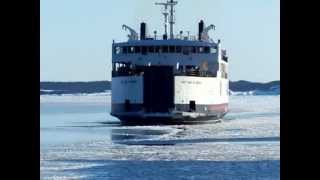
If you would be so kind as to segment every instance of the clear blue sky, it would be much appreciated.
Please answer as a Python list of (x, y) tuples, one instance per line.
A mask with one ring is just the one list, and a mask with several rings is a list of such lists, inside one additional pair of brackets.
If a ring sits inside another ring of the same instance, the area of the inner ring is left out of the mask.
[[(41, 81), (82, 81), (105, 80), (111, 80), (111, 48), (112, 40), (121, 41), (126, 40), (127, 33), (120, 27), (123, 23), (135, 28), (138, 32), (140, 22), (145, 21), (148, 25), (149, 33), (156, 29), (159, 33), (163, 34), (163, 17), (160, 11), (160, 7), (153, 5), (155, 1), (161, 2), (165, 0), (68, 0), (41, 0), (41, 23), (40, 28), (41, 36), (41, 54), (40, 71)], [(229, 55), (229, 68), (230, 80), (244, 80), (264, 82), (280, 79), (280, 5), (279, 0), (180, 0), (176, 9), (176, 19), (175, 34), (181, 30), (185, 32), (189, 30), (191, 34), (196, 34), (198, 23), (202, 18), (207, 24), (215, 24), (217, 29), (209, 34), (215, 39), (220, 38)]]

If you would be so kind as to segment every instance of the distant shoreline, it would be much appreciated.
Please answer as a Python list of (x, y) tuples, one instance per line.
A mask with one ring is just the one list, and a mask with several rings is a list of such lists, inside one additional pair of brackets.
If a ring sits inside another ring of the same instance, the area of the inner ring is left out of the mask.
[[(45, 82), (40, 82), (40, 95), (51, 94), (59, 95), (60, 94), (75, 94), (84, 93), (88, 94), (95, 93), (102, 93), (107, 91), (111, 89), (111, 81), (99, 81), (77, 82), (53, 82), (43, 81)], [(280, 81), (273, 81), (265, 83), (245, 81), (243, 80), (239, 80), (241, 81), (230, 81), (229, 87), (231, 91), (236, 92), (241, 92), (258, 91), (269, 92), (280, 93)]]

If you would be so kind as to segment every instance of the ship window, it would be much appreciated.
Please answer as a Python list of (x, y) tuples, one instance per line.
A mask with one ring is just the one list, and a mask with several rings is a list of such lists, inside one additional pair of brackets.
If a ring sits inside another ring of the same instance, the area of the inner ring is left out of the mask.
[(148, 48), (150, 53), (154, 53), (154, 46), (149, 46)]
[(186, 65), (186, 70), (192, 70), (196, 69), (196, 66), (192, 65)]
[(155, 53), (159, 53), (160, 51), (160, 46), (155, 46)]
[(134, 46), (133, 48), (132, 46), (128, 48), (128, 53), (134, 53)]
[(227, 56), (223, 56), (222, 59), (223, 60), (226, 62), (228, 62), (228, 57)]
[(170, 53), (174, 53), (175, 51), (175, 46), (169, 46), (169, 51)]
[(196, 47), (190, 47), (191, 54), (192, 53), (196, 53)]
[(226, 50), (222, 50), (221, 52), (222, 56), (222, 60), (225, 60), (223, 61), (228, 62), (228, 58), (226, 52)]
[(187, 47), (183, 47), (183, 49), (182, 50), (184, 55), (188, 55), (189, 53), (189, 48)]
[(145, 55), (146, 53), (147, 55), (147, 47), (146, 46), (142, 46), (141, 53)]
[(182, 49), (182, 47), (180, 46), (176, 46), (176, 53), (181, 53)]
[(128, 47), (124, 46), (123, 49), (123, 53), (126, 54), (128, 50)]
[(216, 47), (211, 47), (210, 49), (210, 53), (216, 53), (217, 51)]
[(114, 63), (114, 70), (117, 71), (118, 69), (118, 63)]
[(210, 47), (204, 47), (204, 52), (206, 53), (210, 53)]
[(115, 71), (116, 69), (116, 63), (112, 63), (112, 71)]
[(199, 47), (198, 50), (199, 53), (204, 53), (204, 47)]
[(162, 52), (164, 53), (168, 53), (168, 46), (162, 46)]
[(115, 47), (115, 54), (120, 54), (121, 50), (121, 48), (119, 47)]
[(138, 46), (133, 47), (135, 48), (135, 53), (140, 53), (141, 51), (140, 47)]

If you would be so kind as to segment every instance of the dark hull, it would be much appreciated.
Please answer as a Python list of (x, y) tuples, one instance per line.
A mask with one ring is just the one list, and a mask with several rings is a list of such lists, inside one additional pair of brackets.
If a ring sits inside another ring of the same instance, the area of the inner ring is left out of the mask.
[(145, 118), (122, 116), (118, 117), (121, 122), (121, 124), (126, 125), (170, 125), (189, 124), (199, 124), (211, 122), (219, 122), (221, 119), (226, 113), (221, 113), (221, 114), (213, 116), (209, 116), (193, 118), (186, 117), (182, 118), (178, 118), (158, 117), (152, 117)]
[(222, 118), (227, 112), (228, 104), (208, 105), (196, 105), (197, 110), (192, 112), (188, 110), (188, 106), (176, 105), (176, 111), (166, 112), (167, 113), (148, 112), (144, 112), (142, 105), (133, 106), (130, 112), (123, 111), (126, 105), (121, 105), (113, 105), (113, 111), (112, 115), (116, 117), (124, 124), (148, 125), (149, 124), (192, 124), (197, 123), (195, 124), (211, 121), (216, 121)]
[[(150, 108), (146, 109), (144, 104), (126, 104), (122, 103), (120, 104), (112, 104), (112, 115), (116, 115), (114, 116), (120, 115), (123, 113), (133, 113), (141, 111), (143, 111), (147, 113), (150, 112), (161, 112), (165, 113), (170, 111), (168, 107), (163, 111), (158, 111), (158, 109), (154, 108)], [(222, 104), (196, 104), (195, 106), (195, 110), (192, 112), (201, 113), (205, 113), (211, 115), (217, 115), (222, 113), (226, 113), (228, 109), (228, 105), (229, 104), (226, 103)], [(177, 111), (184, 112), (191, 112), (190, 105), (188, 104), (174, 104), (172, 110), (174, 107)]]

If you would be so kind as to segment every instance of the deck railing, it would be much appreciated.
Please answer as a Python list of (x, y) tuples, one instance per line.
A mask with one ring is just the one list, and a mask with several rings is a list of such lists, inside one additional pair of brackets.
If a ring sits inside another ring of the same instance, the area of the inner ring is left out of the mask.
[[(198, 36), (194, 35), (185, 36), (180, 34), (176, 34), (178, 35), (174, 35), (173, 39), (180, 40), (187, 40), (194, 41), (198, 40)], [(144, 39), (149, 40), (168, 40), (171, 38), (168, 36), (167, 35), (167, 39), (165, 39), (163, 35), (148, 35), (144, 37), (146, 38)], [(141, 40), (140, 34), (139, 36), (138, 34), (137, 39), (133, 39), (136, 40)]]
[[(194, 35), (185, 36), (183, 35), (177, 34), (179, 35), (174, 35), (173, 39), (175, 40), (179, 40), (194, 41), (198, 41), (198, 36)], [(164, 38), (162, 34), (161, 36), (159, 35), (147, 35), (146, 37), (145, 35), (145, 40), (166, 40), (170, 40), (170, 38), (168, 35), (167, 39)], [(139, 34), (136, 38), (137, 39), (128, 39), (129, 41), (132, 40), (142, 40)], [(215, 42), (211, 39), (207, 40), (202, 40), (205, 41), (212, 43)], [(118, 42), (118, 40), (113, 40), (113, 44), (114, 43)]]

